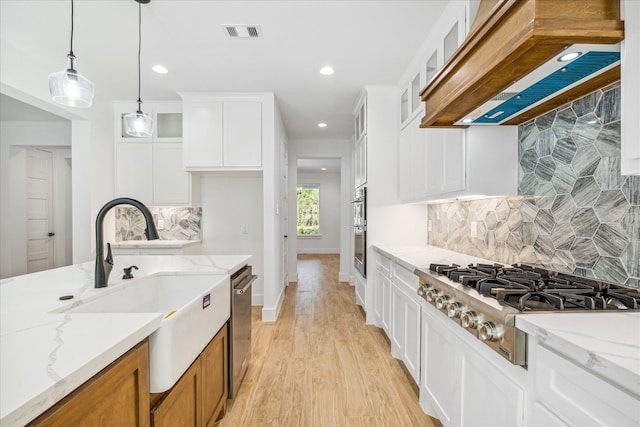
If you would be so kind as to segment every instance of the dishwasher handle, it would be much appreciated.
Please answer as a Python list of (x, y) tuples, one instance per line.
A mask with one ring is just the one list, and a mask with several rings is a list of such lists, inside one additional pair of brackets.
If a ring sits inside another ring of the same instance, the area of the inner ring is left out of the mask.
[(251, 275), (246, 277), (249, 279), (244, 286), (240, 287), (242, 283), (233, 289), (234, 294), (242, 295), (243, 294), (247, 291), (252, 284), (258, 277), (257, 275)]

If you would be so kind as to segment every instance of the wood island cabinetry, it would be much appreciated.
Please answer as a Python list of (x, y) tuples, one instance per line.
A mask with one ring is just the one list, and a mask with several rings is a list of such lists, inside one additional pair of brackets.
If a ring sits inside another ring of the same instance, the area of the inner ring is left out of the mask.
[(153, 427), (176, 426), (180, 425), (189, 426), (211, 426), (224, 415), (226, 408), (226, 403), (228, 392), (227, 343), (227, 328), (225, 324), (189, 368), (172, 388), (166, 392), (151, 395), (151, 422)]
[(89, 427), (101, 425), (120, 426), (149, 426), (149, 363), (148, 343), (146, 339), (129, 351), (29, 424), (29, 426), (85, 426)]

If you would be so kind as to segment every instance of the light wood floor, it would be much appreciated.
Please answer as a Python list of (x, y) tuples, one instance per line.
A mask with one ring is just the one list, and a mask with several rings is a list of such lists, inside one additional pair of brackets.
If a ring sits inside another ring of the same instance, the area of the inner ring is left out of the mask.
[(348, 283), (338, 282), (339, 259), (337, 255), (300, 255), (298, 259), (298, 283), (289, 284), (278, 321), (274, 323), (261, 323), (261, 307), (253, 307), (252, 353), (248, 370), (233, 405), (218, 426), (243, 426), (440, 426), (439, 422), (424, 414), (419, 406), (417, 392), (411, 385), (400, 362), (391, 357), (389, 343), (381, 329), (364, 324), (364, 313), (355, 304), (354, 290)]

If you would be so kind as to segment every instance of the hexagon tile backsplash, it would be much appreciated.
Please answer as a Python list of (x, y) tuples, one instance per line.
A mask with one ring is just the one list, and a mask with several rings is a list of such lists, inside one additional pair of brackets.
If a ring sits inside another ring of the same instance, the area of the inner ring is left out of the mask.
[(519, 196), (433, 204), (428, 206), (428, 219), (432, 221), (429, 244), (509, 264), (523, 262), (606, 281), (640, 287), (640, 176), (620, 176), (620, 85), (616, 84), (595, 92), (519, 126)]

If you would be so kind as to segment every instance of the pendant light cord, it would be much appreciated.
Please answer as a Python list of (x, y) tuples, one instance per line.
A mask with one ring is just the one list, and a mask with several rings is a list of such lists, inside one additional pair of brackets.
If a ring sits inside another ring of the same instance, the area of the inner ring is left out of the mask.
[(142, 101), (141, 98), (141, 4), (142, 3), (138, 2), (139, 8), (139, 32), (138, 55), (138, 101), (137, 99), (138, 107), (138, 112), (142, 113), (141, 106)]
[(73, 52), (73, 48), (74, 26), (74, 2), (75, 1), (71, 0), (71, 24), (70, 45), (70, 51), (68, 55), (68, 57), (70, 60), (70, 69), (74, 69), (74, 63), (75, 56)]

